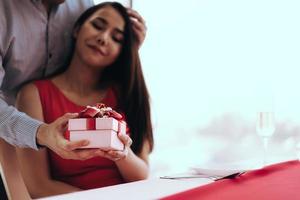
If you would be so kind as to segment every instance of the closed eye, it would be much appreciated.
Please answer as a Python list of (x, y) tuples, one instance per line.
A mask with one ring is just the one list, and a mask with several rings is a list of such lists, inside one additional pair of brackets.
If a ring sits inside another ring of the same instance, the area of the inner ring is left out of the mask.
[(95, 18), (97, 19), (94, 19), (91, 23), (93, 27), (99, 30), (102, 30), (106, 28), (107, 24), (107, 23), (104, 19), (100, 18)]
[(113, 35), (112, 39), (113, 37), (113, 40), (121, 44), (122, 44), (124, 40), (124, 36), (123, 33), (122, 33), (118, 31)]

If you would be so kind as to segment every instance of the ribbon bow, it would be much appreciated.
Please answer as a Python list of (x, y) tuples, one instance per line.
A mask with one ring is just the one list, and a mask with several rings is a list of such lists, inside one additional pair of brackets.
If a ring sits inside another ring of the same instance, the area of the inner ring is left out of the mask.
[(79, 118), (101, 118), (112, 117), (119, 121), (123, 119), (123, 116), (117, 112), (115, 111), (110, 107), (106, 107), (105, 104), (101, 103), (99, 103), (94, 106), (88, 106), (83, 110), (79, 113)]

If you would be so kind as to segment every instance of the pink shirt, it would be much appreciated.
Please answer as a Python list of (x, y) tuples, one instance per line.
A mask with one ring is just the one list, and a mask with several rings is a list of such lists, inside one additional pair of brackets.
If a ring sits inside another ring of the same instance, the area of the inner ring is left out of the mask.
[(73, 26), (80, 14), (93, 4), (93, 0), (68, 0), (50, 10), (49, 17), (41, 0), (0, 0), (0, 82), (1, 88), (8, 103), (14, 103), (15, 95), (20, 85), (34, 79), (39, 79), (51, 74), (65, 63), (70, 50), (71, 34)]

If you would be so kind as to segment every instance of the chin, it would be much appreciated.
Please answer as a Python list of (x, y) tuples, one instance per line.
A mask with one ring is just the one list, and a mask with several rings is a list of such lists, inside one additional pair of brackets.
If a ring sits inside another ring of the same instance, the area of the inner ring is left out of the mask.
[(99, 64), (99, 62), (94, 62), (90, 61), (85, 63), (93, 69), (105, 69), (106, 68), (106, 64), (105, 67), (103, 64)]
[(85, 62), (88, 66), (90, 66), (94, 68), (102, 69), (106, 68), (109, 64), (104, 62), (102, 61), (104, 60), (94, 59), (90, 57), (91, 58), (87, 58), (86, 57)]

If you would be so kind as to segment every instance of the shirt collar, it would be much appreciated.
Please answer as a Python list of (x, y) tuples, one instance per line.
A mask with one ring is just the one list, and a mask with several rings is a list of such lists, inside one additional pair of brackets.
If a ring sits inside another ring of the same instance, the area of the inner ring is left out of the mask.
[[(53, 11), (50, 11), (55, 13), (60, 5), (61, 4), (57, 5), (54, 5), (51, 10)], [(31, 0), (32, 3), (37, 4), (41, 4), (42, 6), (42, 3), (43, 5), (42, 0)]]

